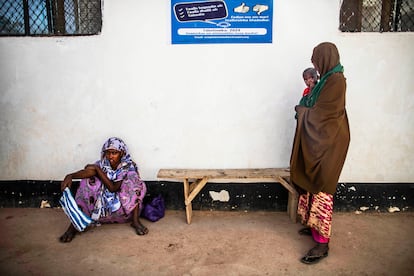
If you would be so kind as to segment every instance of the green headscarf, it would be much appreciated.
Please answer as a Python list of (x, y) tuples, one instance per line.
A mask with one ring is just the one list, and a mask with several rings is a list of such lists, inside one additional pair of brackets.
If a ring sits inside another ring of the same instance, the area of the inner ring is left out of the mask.
[(323, 87), (325, 84), (328, 77), (334, 73), (341, 72), (343, 74), (344, 70), (343, 66), (339, 63), (337, 65), (325, 74), (315, 86), (312, 90), (310, 94), (301, 98), (299, 105), (307, 107), (313, 107), (317, 100)]

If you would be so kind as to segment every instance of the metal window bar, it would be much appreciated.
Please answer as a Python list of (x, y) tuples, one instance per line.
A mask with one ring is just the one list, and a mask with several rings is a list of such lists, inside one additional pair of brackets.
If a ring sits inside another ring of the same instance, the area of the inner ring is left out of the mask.
[(414, 0), (343, 0), (341, 5), (340, 16), (340, 24), (339, 29), (344, 32), (410, 32), (414, 31)]
[(45, 36), (78, 35), (91, 35), (100, 34), (102, 27), (102, 7), (101, 0), (0, 0), (0, 36), (37, 36), (41, 35)]

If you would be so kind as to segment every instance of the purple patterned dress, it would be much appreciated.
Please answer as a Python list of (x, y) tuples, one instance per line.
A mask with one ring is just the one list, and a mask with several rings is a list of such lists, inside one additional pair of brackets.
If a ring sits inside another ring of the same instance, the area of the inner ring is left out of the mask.
[[(123, 181), (119, 190), (113, 193), (109, 192), (100, 180), (96, 176), (86, 179), (82, 179), (79, 187), (76, 193), (75, 200), (85, 214), (92, 217), (96, 221), (102, 223), (124, 223), (131, 220), (133, 215), (133, 211), (138, 204), (140, 212), (141, 211), (144, 198), (147, 190), (144, 182), (140, 178), (137, 166), (132, 160), (129, 154), (128, 149), (123, 141), (113, 136), (106, 141), (102, 148), (101, 160), (96, 162), (107, 175), (110, 180), (115, 181)], [(117, 169), (113, 170), (105, 156), (105, 151), (109, 149), (113, 149), (125, 152)], [(94, 213), (98, 215), (94, 217)]]

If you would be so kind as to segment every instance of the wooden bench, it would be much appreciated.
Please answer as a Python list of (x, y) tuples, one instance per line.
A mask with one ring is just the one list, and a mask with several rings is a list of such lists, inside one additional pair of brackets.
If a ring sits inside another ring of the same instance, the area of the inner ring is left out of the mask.
[(289, 181), (290, 174), (288, 169), (284, 168), (264, 168), (262, 169), (160, 169), (157, 175), (158, 179), (169, 181), (182, 181), (184, 186), (184, 198), (186, 210), (187, 223), (190, 224), (192, 216), (192, 201), (207, 183), (208, 182), (214, 182), (229, 183), (233, 182), (240, 183), (258, 183), (262, 182), (279, 183), (288, 190), (289, 194), (288, 201), (287, 212), (292, 221), (296, 222), (297, 214), (296, 216), (298, 201), (298, 194), (295, 188)]

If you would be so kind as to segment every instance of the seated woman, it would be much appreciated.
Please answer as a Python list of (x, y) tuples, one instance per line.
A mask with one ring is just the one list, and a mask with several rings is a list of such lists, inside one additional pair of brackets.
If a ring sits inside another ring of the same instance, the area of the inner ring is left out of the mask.
[[(101, 159), (94, 164), (87, 164), (84, 169), (67, 175), (61, 183), (61, 191), (71, 187), (73, 179), (82, 179), (76, 194), (75, 199), (77, 204), (84, 213), (92, 218), (95, 222), (102, 223), (124, 223), (132, 220), (132, 225), (138, 235), (144, 235), (148, 233), (148, 229), (139, 221), (139, 216), (143, 206), (143, 202), (146, 192), (146, 185), (140, 178), (137, 166), (131, 158), (126, 145), (120, 138), (112, 137), (105, 142), (102, 148), (101, 155)], [(70, 242), (79, 231), (71, 223), (67, 230), (60, 238), (60, 242)]]

